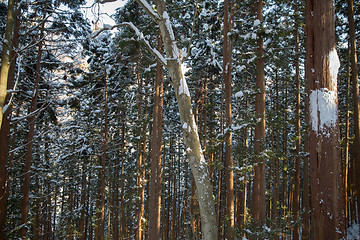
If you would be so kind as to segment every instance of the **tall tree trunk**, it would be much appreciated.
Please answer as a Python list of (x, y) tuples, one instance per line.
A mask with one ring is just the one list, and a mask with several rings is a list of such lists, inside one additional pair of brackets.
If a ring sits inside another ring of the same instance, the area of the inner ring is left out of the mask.
[[(120, 239), (127, 237), (127, 226), (125, 208), (126, 210), (125, 201), (125, 168), (124, 170), (125, 158), (125, 121), (123, 121), (122, 123), (121, 150), (121, 184), (120, 188), (121, 186), (120, 213)], [(125, 114), (122, 115), (125, 116)]]
[[(177, 46), (168, 14), (166, 10), (166, 2), (163, 0), (154, 1), (157, 8), (157, 12), (158, 22), (164, 44), (166, 55), (167, 56), (166, 65), (169, 71), (177, 100), (181, 120), (186, 151), (195, 181), (197, 190), (197, 199), (199, 203), (201, 219), (202, 233), (202, 238), (208, 240), (217, 239), (217, 220), (211, 182), (208, 171), (207, 166), (201, 146), (199, 138), (197, 126), (195, 122), (194, 114), (192, 112), (192, 108), (190, 95), (184, 75), (181, 55)], [(152, 14), (149, 9), (149, 8), (144, 7), (150, 15)], [(145, 1), (137, 0), (141, 6)]]
[[(295, 16), (295, 67), (296, 71), (295, 75), (296, 89), (296, 121), (295, 126), (296, 138), (295, 142), (296, 148), (295, 170), (294, 183), (293, 206), (293, 212), (295, 221), (299, 221), (300, 201), (300, 156), (299, 156), (301, 149), (301, 129), (300, 100), (301, 102), (300, 95), (300, 81), (299, 58), (299, 42), (298, 19), (298, 5), (297, 0), (295, 0), (294, 6)], [(299, 225), (295, 224), (293, 235), (293, 240), (299, 240)]]
[[(255, 153), (258, 157), (256, 166), (254, 167), (255, 177), (254, 175), (253, 198), (253, 211), (255, 222), (258, 224), (265, 224), (265, 213), (266, 215), (265, 207), (266, 203), (265, 202), (265, 160), (259, 157), (265, 146), (265, 84), (264, 61), (263, 39), (260, 31), (258, 31), (257, 47), (258, 47), (257, 67), (256, 86), (259, 90), (259, 93), (256, 94), (255, 105), (255, 112), (257, 116), (260, 120), (255, 127), (254, 146)], [(262, 23), (262, 0), (258, 0), (257, 7), (257, 17)]]
[[(12, 49), (13, 28), (15, 21), (15, 10), (16, 0), (9, 0), (8, 3), (7, 19), (5, 32), (5, 36), (3, 42), (3, 46), (1, 58), (0, 81), (0, 130), (2, 127), (3, 115), (6, 110), (5, 106), (6, 100), (7, 91), (8, 83), (8, 75), (11, 62), (10, 53)], [(7, 175), (0, 174), (0, 183), (2, 183), (2, 177), (6, 178), (4, 177)], [(1, 184), (0, 189), (6, 189)]]
[[(161, 158), (162, 136), (163, 95), (163, 67), (159, 61), (157, 61), (155, 84), (154, 108), (153, 113), (153, 131), (152, 135), (151, 158), (151, 164), (150, 187), (150, 206), (149, 239), (160, 239), (160, 231), (161, 189)], [(158, 40), (158, 49), (161, 53), (162, 45), (161, 38), (159, 35)]]
[(39, 87), (39, 83), (41, 75), (41, 61), (43, 49), (43, 39), (44, 35), (45, 21), (41, 25), (40, 41), (39, 39), (38, 50), (35, 78), (34, 83), (34, 93), (32, 98), (30, 107), (28, 120), (29, 124), (29, 128), (27, 145), (27, 149), (24, 167), (24, 171), (22, 189), (23, 195), (21, 211), (21, 223), (22, 227), (20, 229), (20, 236), (22, 239), (26, 239), (26, 235), (27, 227), (26, 229), (28, 211), (29, 203), (30, 181), (31, 164), (32, 158), (33, 147), (33, 143), (35, 131), (36, 113)]
[(105, 188), (106, 183), (105, 179), (106, 157), (107, 148), (108, 134), (108, 114), (107, 91), (107, 84), (108, 76), (109, 75), (105, 74), (104, 86), (104, 124), (102, 127), (102, 146), (101, 165), (99, 183), (99, 189), (97, 217), (97, 222), (95, 230), (96, 234), (95, 232), (96, 239), (101, 240), (105, 239), (104, 238), (105, 218)]
[[(10, 128), (11, 106), (8, 106), (8, 110), (4, 113), (0, 131), (0, 188), (0, 240), (5, 239), (5, 227), (7, 211), (7, 201), (9, 194), (9, 188), (10, 186), (7, 182), (7, 173), (6, 169), (8, 161), (8, 157), (10, 132)], [(21, 11), (20, 6), (16, 13), (16, 18), (14, 27), (13, 46), (10, 57), (11, 61), (9, 72), (7, 85), (7, 89), (12, 89), (14, 84), (15, 78), (16, 63), (17, 59), (17, 54), (14, 49), (17, 49), (19, 44), (19, 34)], [(10, 95), (7, 95), (4, 104), (7, 104), (10, 99)], [(11, 8), (10, 1), (8, 7)]]
[(232, 135), (231, 125), (232, 123), (232, 88), (231, 69), (232, 49), (232, 45), (230, 37), (229, 39), (229, 34), (231, 31), (231, 19), (229, 11), (229, 5), (233, 4), (229, 4), (229, 0), (224, 0), (224, 31), (223, 38), (224, 36), (223, 53), (223, 77), (225, 85), (225, 105), (226, 125), (227, 131), (225, 135), (225, 174), (226, 196), (226, 215), (227, 239), (233, 240), (235, 236), (234, 221), (234, 191), (233, 170)]
[(85, 222), (86, 212), (86, 208), (85, 204), (87, 192), (86, 189), (86, 183), (87, 185), (86, 176), (87, 172), (86, 168), (87, 162), (85, 159), (86, 159), (86, 155), (85, 157), (83, 157), (82, 177), (81, 186), (81, 196), (80, 200), (81, 210), (81, 216), (79, 224), (79, 228), (80, 240), (85, 240), (86, 238), (85, 229), (86, 227)]
[(136, 164), (138, 173), (136, 181), (137, 189), (137, 202), (136, 217), (136, 221), (135, 240), (142, 240), (143, 230), (144, 203), (145, 178), (144, 160), (145, 158), (144, 154), (145, 146), (145, 139), (143, 126), (142, 121), (146, 118), (143, 116), (142, 107), (143, 109), (142, 102), (143, 95), (142, 93), (143, 89), (142, 84), (143, 86), (143, 81), (142, 76), (140, 71), (141, 53), (140, 54), (140, 58), (137, 64), (137, 69), (138, 91), (139, 96), (138, 105), (138, 114), (139, 126), (138, 132), (139, 140), (137, 145), (138, 149), (137, 162)]
[(349, 177), (349, 166), (350, 168), (349, 159), (349, 119), (350, 93), (350, 81), (351, 83), (350, 74), (350, 57), (348, 60), (347, 77), (346, 90), (346, 94), (345, 119), (345, 134), (343, 142), (344, 142), (343, 159), (343, 164), (344, 162), (343, 169), (344, 182), (345, 200), (345, 206), (346, 212), (345, 210), (346, 227), (348, 227), (350, 222), (349, 223), (349, 218), (348, 214), (349, 210), (348, 204), (349, 200), (349, 182), (350, 184)]
[[(309, 159), (308, 154), (304, 157), (303, 168), (303, 188), (302, 203), (302, 207), (304, 212), (303, 216), (303, 220), (302, 239), (306, 240), (311, 238), (310, 237), (310, 206), (309, 185), (310, 187), (309, 180)], [(305, 122), (307, 127), (305, 128), (304, 139), (304, 151), (305, 153), (309, 153), (310, 144), (309, 137), (309, 104), (308, 97), (309, 96), (305, 95)], [(306, 68), (306, 80), (308, 74)], [(308, 84), (306, 82), (306, 89), (308, 88)]]
[[(351, 74), (353, 105), (354, 112), (353, 116), (354, 120), (354, 131), (355, 135), (354, 148), (354, 155), (355, 159), (356, 173), (355, 171), (356, 176), (360, 176), (360, 112), (359, 89), (358, 67), (357, 63), (356, 42), (355, 32), (354, 13), (353, 4), (353, 0), (347, 0), (348, 4), (348, 13), (349, 29), (350, 43), (351, 53), (350, 57), (351, 65)], [(356, 177), (356, 187), (358, 195), (357, 201), (358, 207), (357, 205), (358, 210), (360, 206), (360, 177)]]
[(339, 239), (346, 237), (345, 224), (345, 212), (344, 193), (342, 177), (339, 137), (338, 110), (337, 83), (337, 75), (340, 64), (335, 45), (335, 28), (333, 0), (318, 0), (320, 1), (307, 0), (307, 31), (313, 32), (307, 36), (307, 67), (309, 83), (310, 129), (310, 159), (311, 193), (312, 207), (314, 212), (313, 217), (314, 224), (316, 231), (314, 234), (316, 239)]

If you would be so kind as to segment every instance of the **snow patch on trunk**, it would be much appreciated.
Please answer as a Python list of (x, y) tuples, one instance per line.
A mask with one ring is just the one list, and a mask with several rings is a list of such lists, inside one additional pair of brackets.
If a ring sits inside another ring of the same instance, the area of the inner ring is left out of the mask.
[(337, 81), (338, 71), (340, 67), (340, 63), (338, 55), (335, 47), (329, 52), (328, 57), (329, 65), (330, 77), (331, 83), (334, 90), (335, 92), (337, 89)]
[(312, 90), (310, 94), (310, 118), (312, 129), (316, 134), (323, 133), (328, 129), (335, 127), (337, 123), (338, 119), (338, 110), (337, 91), (330, 91), (326, 88), (322, 88), (317, 90)]
[(190, 95), (187, 83), (185, 77), (185, 73), (187, 69), (185, 65), (183, 63), (181, 66), (181, 78), (179, 87), (179, 91), (178, 93), (179, 95), (184, 94), (188, 96), (189, 98), (190, 96)]

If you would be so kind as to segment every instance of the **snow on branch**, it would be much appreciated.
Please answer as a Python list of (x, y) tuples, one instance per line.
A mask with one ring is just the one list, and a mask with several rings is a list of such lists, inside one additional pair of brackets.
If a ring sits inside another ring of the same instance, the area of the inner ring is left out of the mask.
[(136, 1), (147, 13), (156, 23), (158, 21), (160, 17), (159, 16), (153, 9), (149, 3), (145, 0), (136, 0)]
[(101, 4), (113, 2), (118, 1), (116, 0), (97, 0), (96, 2)]
[(143, 34), (133, 23), (129, 22), (125, 22), (118, 24), (111, 27), (109, 26), (107, 26), (101, 29), (95, 33), (94, 34), (91, 38), (95, 38), (102, 32), (108, 30), (113, 30), (114, 28), (125, 27), (123, 26), (129, 27), (134, 31), (139, 40), (141, 40), (152, 54), (154, 54), (157, 59), (165, 66), (167, 65), (167, 61), (165, 58), (157, 49), (153, 48), (152, 47), (148, 41), (148, 40), (145, 39)]

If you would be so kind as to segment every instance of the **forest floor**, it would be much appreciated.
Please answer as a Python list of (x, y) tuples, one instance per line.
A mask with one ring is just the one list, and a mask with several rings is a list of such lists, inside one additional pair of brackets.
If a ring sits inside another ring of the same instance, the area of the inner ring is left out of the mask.
[(347, 240), (358, 240), (360, 238), (359, 233), (359, 224), (355, 224), (351, 225), (351, 226), (347, 228)]

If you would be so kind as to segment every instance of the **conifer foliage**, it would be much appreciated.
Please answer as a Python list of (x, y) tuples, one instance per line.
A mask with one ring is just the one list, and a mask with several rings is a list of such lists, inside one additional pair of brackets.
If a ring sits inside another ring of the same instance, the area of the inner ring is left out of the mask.
[[(360, 184), (359, 169), (359, 97), (358, 54), (360, 5), (357, 1), (319, 0), (248, 0), (240, 1), (190, 0), (170, 1), (160, 0), (96, 1), (89, 8), (85, 0), (8, 0), (0, 3), (0, 41), (2, 46), (0, 84), (0, 239), (207, 239), (359, 239)], [(97, 9), (108, 2), (120, 3), (114, 15), (115, 25), (103, 23)], [(87, 19), (87, 10), (95, 14), (94, 19)]]

